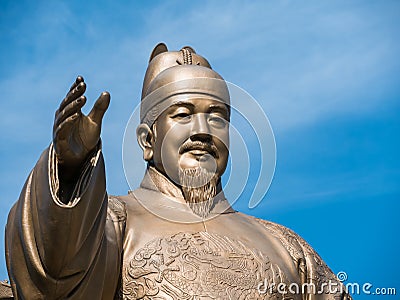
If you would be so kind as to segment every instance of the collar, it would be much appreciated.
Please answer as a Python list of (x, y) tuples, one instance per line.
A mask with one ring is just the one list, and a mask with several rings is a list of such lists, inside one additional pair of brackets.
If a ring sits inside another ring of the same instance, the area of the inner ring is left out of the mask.
[(152, 166), (148, 166), (143, 179), (140, 185), (141, 188), (148, 189), (155, 191), (158, 191), (169, 197), (173, 200), (182, 203), (186, 203), (181, 189), (170, 181), (167, 177), (157, 170)]
[[(188, 211), (190, 209), (184, 198), (183, 194), (180, 188), (174, 184), (164, 175), (153, 167), (149, 166), (140, 185), (140, 189), (141, 189), (158, 193), (162, 193), (163, 197), (159, 198), (170, 204), (168, 206), (174, 207), (179, 210)], [(231, 207), (224, 194), (221, 188), (221, 190), (213, 200), (213, 205), (211, 209), (210, 215), (215, 215), (236, 212)], [(137, 191), (137, 190), (132, 193), (134, 194)]]

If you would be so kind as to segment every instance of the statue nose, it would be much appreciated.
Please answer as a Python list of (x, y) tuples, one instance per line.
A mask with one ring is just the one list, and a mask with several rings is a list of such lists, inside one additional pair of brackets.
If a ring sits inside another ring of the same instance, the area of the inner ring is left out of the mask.
[(195, 114), (193, 120), (191, 131), (191, 135), (194, 136), (207, 136), (208, 139), (210, 136), (210, 130), (207, 121), (207, 115), (205, 114)]

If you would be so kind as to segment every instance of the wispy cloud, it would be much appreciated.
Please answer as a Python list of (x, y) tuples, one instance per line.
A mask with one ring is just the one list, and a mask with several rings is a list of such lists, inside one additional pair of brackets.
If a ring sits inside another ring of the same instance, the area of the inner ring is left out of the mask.
[[(169, 3), (152, 9), (143, 25), (144, 36), (136, 42), (150, 48), (160, 40), (170, 42), (172, 48), (177, 48), (186, 43), (192, 44), (199, 52), (209, 58), (216, 69), (224, 75), (226, 79), (249, 90), (267, 111), (277, 130), (284, 130), (318, 121), (329, 115), (348, 113), (362, 113), (390, 101), (381, 97), (389, 89), (396, 89), (398, 82), (392, 75), (400, 70), (400, 64), (396, 58), (400, 48), (400, 43), (395, 40), (395, 29), (391, 26), (396, 20), (396, 13), (392, 12), (398, 5), (390, 2), (384, 7), (371, 4), (367, 6), (360, 6), (356, 3), (344, 5), (328, 3), (320, 4), (312, 3), (300, 5), (285, 1), (277, 3), (256, 2), (250, 5), (234, 2), (223, 3), (207, 2), (199, 6), (194, 5), (181, 8)], [(376, 15), (377, 10), (382, 12)]]
[[(399, 50), (399, 43), (392, 40), (393, 30), (385, 24), (384, 15), (376, 16), (373, 11), (359, 7), (355, 4), (346, 7), (330, 4), (311, 4), (299, 6), (289, 2), (270, 3), (256, 2), (251, 5), (233, 1), (226, 4), (211, 2), (181, 6), (173, 2), (164, 3), (156, 7), (143, 7), (139, 14), (136, 6), (127, 7), (115, 6), (118, 10), (132, 11), (132, 21), (124, 27), (111, 24), (109, 30), (104, 16), (100, 15), (97, 20), (94, 12), (84, 9), (87, 16), (77, 16), (76, 9), (64, 4), (41, 5), (34, 13), (34, 23), (31, 19), (20, 22), (14, 29), (14, 35), (26, 36), (27, 47), (37, 54), (21, 71), (1, 80), (0, 87), (12, 101), (4, 106), (5, 110), (14, 111), (23, 103), (26, 108), (37, 106), (47, 113), (48, 107), (55, 108), (57, 100), (63, 97), (65, 88), (78, 72), (86, 73), (89, 81), (88, 95), (95, 99), (102, 88), (111, 89), (117, 103), (113, 104), (109, 122), (120, 121), (120, 115), (127, 116), (126, 111), (136, 103), (140, 94), (140, 83), (151, 48), (159, 41), (167, 41), (172, 49), (188, 44), (194, 45), (200, 54), (204, 54), (224, 77), (250, 91), (266, 110), (277, 130), (282, 130), (322, 119), (328, 114), (358, 112), (382, 104), (381, 93), (387, 86), (381, 85), (380, 78), (389, 76), (400, 69), (396, 54)], [(385, 83), (392, 88), (395, 83), (389, 80)], [(139, 32), (134, 32), (133, 26), (139, 27)], [(27, 105), (25, 99), (33, 99)], [(366, 86), (373, 91), (366, 91)], [(379, 82), (379, 86), (373, 84)]]

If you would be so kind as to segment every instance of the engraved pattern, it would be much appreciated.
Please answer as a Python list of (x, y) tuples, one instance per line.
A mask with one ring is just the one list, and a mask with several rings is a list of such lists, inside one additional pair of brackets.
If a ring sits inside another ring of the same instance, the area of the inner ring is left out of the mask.
[(180, 233), (167, 237), (154, 239), (139, 250), (135, 254), (123, 269), (123, 282), (122, 295), (123, 299), (182, 299), (186, 300), (205, 299), (281, 299), (281, 295), (275, 290), (270, 293), (260, 294), (257, 289), (259, 283), (265, 281), (276, 286), (281, 282), (286, 282), (284, 275), (277, 265), (273, 264), (267, 256), (255, 250), (251, 250), (240, 242), (227, 237), (204, 232), (196, 233)]

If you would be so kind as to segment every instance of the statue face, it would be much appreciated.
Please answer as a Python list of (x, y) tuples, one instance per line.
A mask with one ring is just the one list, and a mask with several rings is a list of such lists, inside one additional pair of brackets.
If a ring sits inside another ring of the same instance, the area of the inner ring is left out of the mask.
[(192, 96), (169, 107), (159, 115), (153, 127), (153, 162), (156, 168), (175, 182), (179, 184), (179, 170), (186, 169), (196, 168), (200, 167), (213, 172), (219, 177), (224, 173), (227, 164), (229, 151), (229, 111), (227, 105), (217, 100), (208, 98), (197, 98)]

